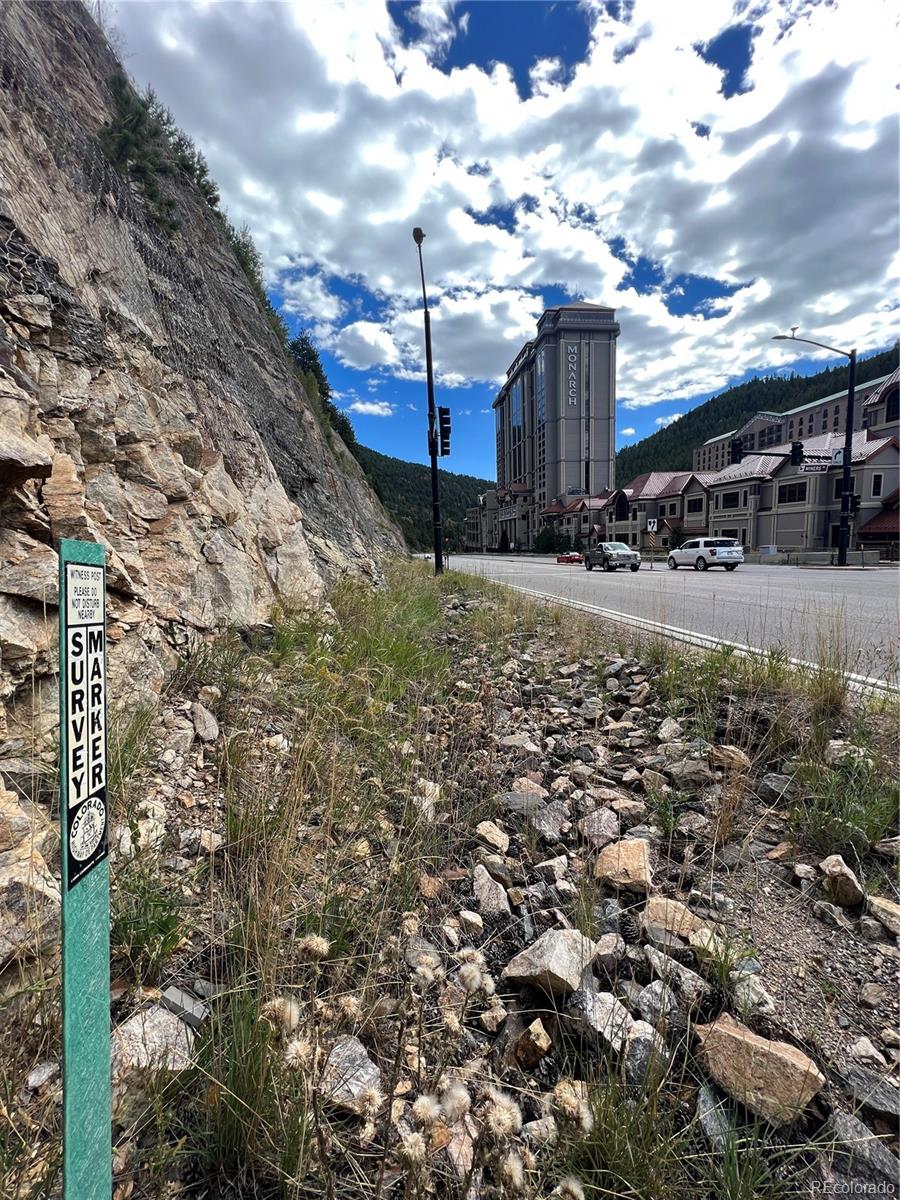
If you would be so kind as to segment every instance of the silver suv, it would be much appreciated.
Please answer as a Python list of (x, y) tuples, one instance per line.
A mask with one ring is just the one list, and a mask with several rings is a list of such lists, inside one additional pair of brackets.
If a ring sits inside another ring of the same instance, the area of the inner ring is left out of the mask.
[(720, 538), (695, 538), (687, 541), (677, 549), (670, 550), (667, 560), (669, 570), (675, 570), (680, 566), (693, 566), (695, 570), (704, 571), (711, 567), (722, 566), (726, 571), (733, 572), (744, 560), (743, 547), (735, 539), (718, 537)]
[(621, 567), (627, 566), (632, 572), (638, 571), (641, 561), (641, 554), (621, 542), (607, 542), (601, 543), (585, 552), (584, 560), (586, 569), (590, 571), (595, 566), (599, 566), (605, 571), (614, 571)]

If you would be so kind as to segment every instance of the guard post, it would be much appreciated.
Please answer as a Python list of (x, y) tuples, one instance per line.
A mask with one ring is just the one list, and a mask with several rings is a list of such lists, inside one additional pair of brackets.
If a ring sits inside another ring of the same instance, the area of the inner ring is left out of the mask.
[(110, 1200), (112, 1189), (111, 1132), (109, 918), (106, 653), (106, 577), (104, 548), (97, 544), (63, 538), (59, 547), (60, 818), (61, 830), (63, 1165), (64, 1200)]

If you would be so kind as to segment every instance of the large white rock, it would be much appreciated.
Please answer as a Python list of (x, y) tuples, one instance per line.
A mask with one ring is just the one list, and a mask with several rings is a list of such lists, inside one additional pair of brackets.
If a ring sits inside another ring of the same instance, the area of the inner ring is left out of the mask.
[(42, 855), (26, 842), (0, 855), (0, 970), (16, 955), (32, 956), (56, 944), (59, 936), (60, 890)]
[(347, 1111), (358, 1113), (362, 1110), (365, 1093), (370, 1089), (379, 1089), (381, 1081), (380, 1069), (370, 1060), (365, 1048), (358, 1038), (351, 1036), (343, 1036), (336, 1041), (327, 1058), (321, 1081), (321, 1093), (332, 1104)]
[(161, 1073), (177, 1074), (193, 1066), (193, 1033), (179, 1018), (158, 1004), (136, 1013), (111, 1033), (111, 1051), (113, 1118), (118, 1124), (127, 1124), (138, 1114), (147, 1102), (149, 1089), (153, 1079)]
[(600, 946), (574, 929), (547, 931), (532, 944), (513, 958), (504, 969), (503, 976), (511, 981), (538, 987), (555, 995), (562, 995), (576, 990), (580, 985), (585, 969), (592, 963), (599, 953)]

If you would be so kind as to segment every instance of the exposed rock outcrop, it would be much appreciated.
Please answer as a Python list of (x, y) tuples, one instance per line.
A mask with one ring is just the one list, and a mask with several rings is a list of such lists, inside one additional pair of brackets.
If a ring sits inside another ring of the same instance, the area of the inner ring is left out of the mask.
[(80, 3), (4, 5), (0, 13), (0, 480), (0, 770), (54, 736), (57, 545), (64, 536), (103, 543), (108, 553), (110, 676), (114, 695), (126, 677), (130, 696), (158, 688), (167, 658), (191, 638), (227, 624), (251, 627), (264, 620), (278, 597), (317, 602), (328, 579), (350, 569), (377, 576), (379, 554), (401, 547), (397, 534), (343, 443), (321, 424), (291, 370), (225, 237), (224, 223), (185, 176), (162, 180), (180, 228), (172, 235), (157, 231), (134, 188), (102, 156), (96, 134), (114, 113), (109, 82), (119, 65)]

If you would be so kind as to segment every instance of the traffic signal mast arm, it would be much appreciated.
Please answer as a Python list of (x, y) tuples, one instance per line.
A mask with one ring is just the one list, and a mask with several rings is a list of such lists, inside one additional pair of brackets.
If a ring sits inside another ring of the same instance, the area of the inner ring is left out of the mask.
[[(760, 452), (767, 457), (774, 457), (789, 460), (792, 465), (799, 466), (804, 462), (803, 443), (798, 441), (792, 441), (790, 453), (775, 452), (767, 450)], [(730, 465), (739, 464), (745, 455), (741, 438), (732, 438), (730, 445)]]

